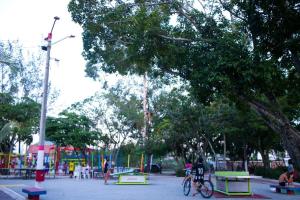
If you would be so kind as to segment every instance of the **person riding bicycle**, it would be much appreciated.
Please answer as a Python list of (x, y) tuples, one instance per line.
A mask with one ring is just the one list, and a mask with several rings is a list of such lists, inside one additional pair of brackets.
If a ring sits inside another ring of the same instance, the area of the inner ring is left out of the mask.
[(190, 160), (188, 160), (185, 165), (186, 176), (189, 176), (191, 174), (192, 168), (192, 164)]
[(199, 185), (199, 183), (203, 184), (204, 182), (204, 166), (202, 157), (200, 156), (197, 161), (197, 163), (193, 166), (193, 170), (195, 170), (195, 175), (193, 181), (193, 187), (195, 191), (194, 190), (193, 196), (194, 196), (198, 193), (197, 189)]

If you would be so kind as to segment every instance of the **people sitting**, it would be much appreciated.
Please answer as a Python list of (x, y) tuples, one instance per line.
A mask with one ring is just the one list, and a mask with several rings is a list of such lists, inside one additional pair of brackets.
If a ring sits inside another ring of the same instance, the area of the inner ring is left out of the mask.
[(287, 185), (293, 185), (293, 171), (285, 171), (284, 173), (279, 176), (279, 185), (285, 187)]

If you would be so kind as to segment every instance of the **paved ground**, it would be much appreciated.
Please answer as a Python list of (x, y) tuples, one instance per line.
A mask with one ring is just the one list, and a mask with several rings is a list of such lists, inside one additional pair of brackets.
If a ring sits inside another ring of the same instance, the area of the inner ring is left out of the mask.
[[(201, 198), (201, 196), (194, 197), (190, 196), (187, 197), (183, 195), (181, 182), (183, 178), (179, 178), (172, 176), (160, 176), (152, 175), (149, 181), (149, 185), (113, 185), (114, 180), (110, 180), (110, 185), (104, 185), (102, 180), (77, 180), (66, 178), (49, 179), (44, 182), (44, 186), (47, 190), (47, 195), (41, 196), (41, 200), (97, 200), (101, 199), (108, 200), (178, 200), (191, 200)], [(270, 182), (267, 179), (262, 181), (253, 181), (252, 183), (253, 193), (260, 194), (274, 199), (283, 200), (299, 200), (300, 196), (295, 196), (272, 193), (269, 189)], [(0, 190), (7, 187), (7, 190), (15, 192), (17, 195), (15, 199), (21, 200), (20, 196), (26, 197), (26, 195), (21, 192), (22, 188), (28, 186), (34, 186), (34, 180), (0, 179)], [(0, 200), (12, 200), (5, 197), (0, 196)]]
[(0, 199), (2, 199), (5, 200), (3, 199), (8, 200), (13, 200), (13, 198), (11, 197), (3, 191), (1, 189), (0, 194)]

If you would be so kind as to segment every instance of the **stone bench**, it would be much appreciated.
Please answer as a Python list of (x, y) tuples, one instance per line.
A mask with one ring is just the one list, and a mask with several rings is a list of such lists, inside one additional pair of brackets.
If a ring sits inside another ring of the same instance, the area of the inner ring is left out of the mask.
[(23, 192), (27, 194), (28, 194), (28, 199), (31, 200), (39, 200), (39, 196), (42, 195), (46, 194), (47, 193), (45, 189), (38, 188), (34, 187), (30, 187), (26, 188), (23, 188), (22, 191)]

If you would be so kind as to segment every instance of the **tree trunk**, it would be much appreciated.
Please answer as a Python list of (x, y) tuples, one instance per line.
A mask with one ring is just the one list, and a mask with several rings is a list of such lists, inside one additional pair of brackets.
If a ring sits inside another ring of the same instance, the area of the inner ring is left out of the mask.
[(247, 151), (248, 145), (245, 143), (244, 142), (243, 149), (243, 162), (244, 170), (247, 171), (248, 171), (248, 158)]
[(251, 108), (253, 110), (261, 116), (267, 125), (269, 127), (275, 132), (279, 134), (284, 148), (295, 163), (296, 167), (300, 169), (300, 131), (293, 127), (288, 119), (282, 112), (279, 105), (274, 97), (266, 96), (270, 102), (271, 106), (267, 105), (264, 103), (257, 100), (249, 100), (243, 97), (240, 98), (247, 103)]
[(265, 150), (261, 150), (260, 152), (261, 154), (264, 167), (265, 168), (270, 168), (269, 152), (270, 151)]
[(261, 139), (259, 136), (258, 141), (258, 148), (262, 158), (262, 163), (263, 161), (264, 168), (270, 168), (269, 152), (268, 150), (264, 149), (262, 145), (261, 144)]

